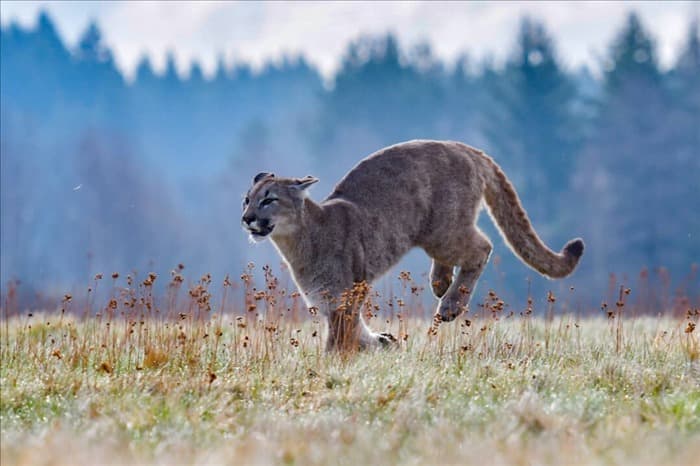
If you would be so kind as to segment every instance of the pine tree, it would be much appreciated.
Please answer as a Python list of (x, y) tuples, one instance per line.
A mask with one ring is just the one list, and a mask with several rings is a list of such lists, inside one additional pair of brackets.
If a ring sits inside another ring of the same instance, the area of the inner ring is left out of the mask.
[(680, 118), (675, 122), (679, 131), (678, 136), (686, 147), (689, 153), (689, 157), (694, 154), (696, 160), (700, 163), (700, 40), (700, 21), (696, 19), (690, 24), (685, 45), (680, 54), (674, 68), (670, 72), (671, 89), (674, 99), (674, 105), (680, 113)]
[(166, 56), (166, 64), (164, 73), (162, 77), (162, 81), (163, 87), (166, 92), (174, 92), (178, 91), (182, 83), (182, 82), (178, 73), (177, 68), (175, 56), (173, 52), (169, 51)]
[(135, 79), (135, 85), (140, 86), (152, 85), (156, 80), (156, 76), (153, 69), (150, 59), (147, 55), (143, 55), (139, 61), (136, 68)]
[(218, 84), (222, 84), (226, 82), (229, 78), (229, 71), (224, 60), (224, 58), (220, 53), (217, 57), (217, 62), (213, 82)]
[(109, 125), (120, 126), (124, 124), (125, 100), (126, 91), (123, 78), (117, 69), (110, 49), (104, 44), (101, 31), (95, 22), (91, 22), (81, 36), (73, 53), (75, 73), (74, 78), (66, 83), (73, 100), (81, 103), (92, 112), (89, 117), (93, 124), (98, 126)]
[(678, 245), (682, 240), (674, 210), (685, 189), (679, 181), (683, 179), (673, 145), (673, 133), (660, 115), (669, 115), (670, 103), (663, 76), (658, 67), (655, 42), (635, 14), (631, 14), (610, 47), (609, 55), (605, 64), (603, 97), (599, 107), (594, 133), (581, 159), (578, 183), (579, 199), (584, 199), (588, 209), (582, 214), (590, 219), (588, 236), (595, 247), (591, 248), (592, 271), (598, 278), (616, 270), (634, 273), (644, 267), (671, 266), (678, 265)]
[(487, 150), (499, 161), (514, 180), (520, 195), (525, 199), (530, 215), (539, 223), (541, 219), (556, 218), (551, 214), (558, 208), (557, 196), (568, 189), (572, 167), (580, 144), (579, 124), (573, 111), (576, 97), (576, 90), (572, 81), (558, 63), (553, 42), (542, 24), (526, 17), (520, 24), (516, 51), (508, 61), (502, 73), (486, 70), (481, 79), (489, 94), (487, 102), (482, 111), (482, 126), (487, 139)]
[(2, 39), (0, 43), (1, 56), (0, 65), (0, 88), (3, 94), (3, 105), (13, 105), (33, 111), (41, 112), (46, 116), (50, 115), (63, 118), (53, 112), (60, 113), (61, 99), (65, 98), (61, 90), (62, 80), (73, 78), (70, 55), (57, 31), (53, 21), (47, 12), (43, 10), (38, 15), (36, 27), (32, 30), (25, 30), (16, 24), (11, 24), (7, 30), (3, 27)]
[(445, 115), (448, 119), (445, 125), (448, 139), (460, 140), (479, 147), (483, 146), (483, 138), (478, 127), (478, 116), (482, 106), (483, 94), (479, 85), (479, 79), (472, 67), (472, 63), (466, 54), (462, 54), (457, 58), (453, 72), (448, 77), (446, 94), (450, 96), (445, 103)]
[(91, 22), (80, 39), (77, 48), (77, 55), (80, 60), (102, 63), (112, 61), (112, 55), (110, 50), (103, 44), (101, 32), (95, 22)]
[(700, 257), (700, 198), (700, 183), (692, 181), (700, 179), (700, 25), (697, 18), (689, 26), (686, 41), (675, 65), (669, 74), (669, 79), (673, 102), (672, 112), (666, 115), (665, 121), (671, 135), (675, 166), (678, 174), (682, 174), (685, 179), (692, 180), (688, 183), (678, 183), (682, 188), (674, 200), (674, 214), (682, 221), (676, 221), (679, 226), (679, 235), (683, 240), (676, 243), (681, 256), (678, 261), (687, 265), (688, 258), (697, 262)]
[(40, 53), (43, 59), (65, 60), (68, 56), (68, 52), (63, 43), (57, 31), (53, 21), (46, 11), (42, 10), (39, 14), (35, 31), (35, 35), (37, 40), (33, 51)]
[[(346, 171), (359, 158), (384, 146), (411, 139), (440, 137), (439, 120), (445, 115), (444, 74), (427, 46), (421, 46), (405, 57), (395, 37), (388, 35), (383, 37), (363, 37), (349, 45), (344, 56), (332, 90), (323, 96), (319, 130), (317, 136), (318, 146), (316, 151), (322, 158), (331, 152), (335, 158), (347, 162), (333, 165)], [(342, 172), (334, 172), (332, 176), (341, 176)]]

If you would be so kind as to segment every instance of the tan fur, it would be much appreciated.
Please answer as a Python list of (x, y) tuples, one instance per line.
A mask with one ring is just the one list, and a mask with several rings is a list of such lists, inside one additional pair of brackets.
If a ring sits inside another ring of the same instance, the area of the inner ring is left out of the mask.
[(553, 278), (565, 277), (574, 270), (584, 249), (581, 239), (571, 240), (559, 254), (549, 249), (536, 234), (514, 189), (498, 165), (481, 151), (457, 142), (417, 140), (399, 144), (380, 150), (362, 161), (341, 180), (327, 199), (318, 204), (306, 196), (305, 189), (318, 180), (312, 177), (299, 179), (278, 178), (271, 174), (258, 174), (245, 199), (249, 201), (244, 207), (244, 225), (256, 240), (268, 235), (288, 265), (309, 306), (317, 307), (329, 320), (328, 349), (360, 348), (388, 342), (393, 336), (370, 332), (358, 312), (365, 295), (360, 283), (371, 283), (395, 264), (412, 248), (421, 247), (432, 258), (431, 281), (434, 294), (440, 299), (437, 311), (443, 321), (452, 320), (466, 308), (475, 285), (485, 266), (492, 250), (491, 243), (476, 226), (476, 219), (483, 200), (512, 250), (528, 265), (543, 275)]

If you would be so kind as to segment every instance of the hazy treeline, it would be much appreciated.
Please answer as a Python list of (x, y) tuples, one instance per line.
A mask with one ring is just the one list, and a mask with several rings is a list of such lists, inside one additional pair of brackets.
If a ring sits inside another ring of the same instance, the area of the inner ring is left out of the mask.
[[(255, 173), (268, 169), (289, 176), (317, 175), (322, 181), (311, 195), (320, 200), (355, 162), (383, 146), (414, 138), (455, 139), (484, 149), (502, 165), (515, 184), (538, 232), (555, 249), (577, 234), (587, 240), (587, 252), (574, 280), (580, 296), (598, 299), (611, 273), (635, 277), (646, 266), (652, 278), (662, 266), (691, 292), (699, 292), (698, 276), (687, 277), (700, 256), (700, 42), (697, 22), (688, 25), (687, 38), (670, 69), (660, 70), (654, 39), (633, 13), (622, 23), (603, 60), (601, 78), (595, 78), (585, 69), (566, 69), (551, 37), (540, 22), (525, 18), (513, 34), (513, 50), (504, 66), (472, 61), (467, 54), (452, 64), (439, 61), (426, 43), (406, 50), (391, 36), (359, 38), (348, 46), (331, 86), (324, 86), (318, 71), (301, 57), (270, 64), (255, 72), (243, 62), (229, 67), (221, 60), (213, 78), (205, 78), (199, 65), (193, 64), (186, 78), (180, 77), (170, 56), (164, 73), (156, 75), (147, 57), (139, 64), (134, 82), (124, 81), (95, 23), (88, 27), (76, 47), (68, 48), (45, 13), (40, 15), (35, 28), (4, 27), (1, 38), (1, 274), (4, 282), (15, 276), (36, 289), (56, 290), (87, 281), (95, 272), (167, 270), (182, 261), (194, 277), (203, 272), (238, 275), (248, 261), (279, 263), (271, 245), (250, 246), (239, 225), (242, 196)], [(530, 276), (536, 291), (548, 286), (508, 252), (488, 220), (481, 223), (496, 243), (495, 264), (490, 265), (481, 285), (515, 295), (525, 290)], [(429, 266), (421, 252), (402, 264), (419, 277)]]

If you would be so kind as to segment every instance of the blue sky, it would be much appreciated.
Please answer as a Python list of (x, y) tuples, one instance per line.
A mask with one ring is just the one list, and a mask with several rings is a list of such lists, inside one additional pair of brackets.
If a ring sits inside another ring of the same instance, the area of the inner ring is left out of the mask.
[(459, 53), (467, 51), (476, 61), (491, 56), (498, 64), (513, 48), (515, 27), (521, 15), (526, 14), (542, 20), (556, 39), (560, 56), (569, 68), (587, 64), (595, 71), (599, 68), (607, 47), (628, 12), (634, 9), (657, 39), (662, 66), (668, 66), (673, 62), (678, 45), (684, 40), (690, 18), (700, 16), (700, 2), (390, 2), (377, 3), (351, 2), (202, 2), (128, 1), (108, 2), (4, 1), (0, 5), (0, 20), (4, 26), (14, 20), (25, 26), (34, 25), (39, 8), (48, 10), (68, 44), (73, 45), (90, 20), (97, 20), (120, 68), (130, 78), (142, 54), (149, 54), (157, 70), (163, 69), (167, 50), (174, 51), (179, 71), (185, 76), (194, 58), (199, 61), (207, 74), (212, 73), (219, 55), (227, 62), (248, 61), (257, 66), (269, 59), (278, 59), (285, 53), (303, 53), (328, 77), (332, 75), (348, 42), (364, 33), (394, 32), (404, 47), (409, 48), (423, 41), (429, 41), (439, 57), (451, 63)]

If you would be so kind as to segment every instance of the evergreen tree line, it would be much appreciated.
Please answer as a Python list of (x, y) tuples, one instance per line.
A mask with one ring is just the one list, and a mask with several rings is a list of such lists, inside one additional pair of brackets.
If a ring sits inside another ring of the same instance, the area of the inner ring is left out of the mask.
[[(254, 71), (246, 63), (227, 66), (220, 60), (213, 77), (205, 78), (199, 65), (193, 62), (186, 79), (178, 75), (171, 55), (163, 73), (155, 73), (147, 56), (139, 63), (133, 83), (124, 80), (96, 24), (89, 25), (75, 48), (67, 48), (47, 13), (41, 13), (35, 27), (27, 30), (13, 24), (1, 29), (1, 50), (1, 273), (4, 281), (16, 276), (39, 290), (61, 290), (98, 272), (164, 270), (181, 261), (194, 273), (237, 274), (248, 261), (279, 263), (272, 247), (250, 247), (239, 225), (240, 203), (254, 173), (267, 170), (290, 176), (316, 175), (322, 180), (313, 197), (319, 199), (361, 158), (386, 145), (415, 138), (454, 139), (482, 148), (499, 162), (514, 183), (538, 232), (555, 249), (576, 234), (587, 240), (586, 256), (573, 282), (584, 296), (598, 299), (612, 272), (633, 278), (644, 269), (685, 282), (688, 292), (699, 292), (698, 276), (687, 276), (700, 257), (700, 47), (697, 21), (689, 24), (687, 37), (670, 70), (660, 70), (655, 41), (634, 13), (629, 15), (608, 48), (599, 79), (585, 69), (567, 70), (542, 22), (527, 18), (521, 21), (511, 54), (503, 66), (473, 61), (466, 54), (450, 65), (433, 56), (429, 44), (403, 49), (393, 36), (361, 37), (348, 45), (331, 86), (324, 86), (319, 72), (302, 57), (291, 57)], [(518, 294), (532, 286), (537, 290), (556, 286), (539, 279), (508, 252), (488, 220), (480, 224), (496, 242), (495, 259), (482, 282), (482, 291), (491, 288)], [(412, 254), (402, 266), (421, 276), (429, 263), (421, 254)]]

